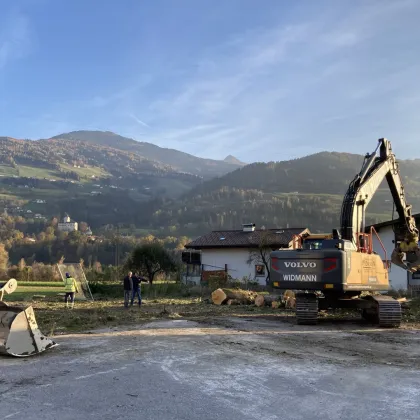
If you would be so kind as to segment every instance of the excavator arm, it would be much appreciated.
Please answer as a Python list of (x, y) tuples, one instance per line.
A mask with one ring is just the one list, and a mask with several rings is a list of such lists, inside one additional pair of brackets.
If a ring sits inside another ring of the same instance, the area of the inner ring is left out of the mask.
[[(365, 231), (365, 220), (366, 208), (384, 179), (386, 179), (399, 217), (395, 241), (396, 247), (391, 258), (393, 263), (410, 271), (416, 271), (416, 266), (420, 267), (420, 257), (418, 249), (419, 232), (412, 214), (412, 208), (406, 201), (406, 197), (397, 161), (392, 151), (391, 144), (386, 138), (378, 139), (378, 145), (374, 152), (366, 155), (361, 170), (351, 182), (345, 195), (342, 205), (340, 225), (342, 238), (351, 241), (357, 249), (358, 245), (358, 235)], [(403, 261), (403, 254), (396, 240), (405, 239), (404, 246), (404, 252), (411, 253), (411, 263), (409, 268)]]

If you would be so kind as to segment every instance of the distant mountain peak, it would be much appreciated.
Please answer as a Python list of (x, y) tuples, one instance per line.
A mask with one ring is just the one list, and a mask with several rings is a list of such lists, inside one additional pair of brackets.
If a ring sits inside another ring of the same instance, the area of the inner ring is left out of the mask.
[(232, 155), (228, 155), (223, 161), (232, 164), (239, 165), (243, 166), (247, 164), (243, 162), (242, 162)]

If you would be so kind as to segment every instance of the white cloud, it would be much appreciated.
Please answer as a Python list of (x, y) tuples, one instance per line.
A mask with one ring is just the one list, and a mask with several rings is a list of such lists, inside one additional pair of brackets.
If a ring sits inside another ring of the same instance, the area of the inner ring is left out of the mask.
[(8, 63), (14, 60), (19, 59), (26, 55), (30, 51), (31, 45), (31, 35), (29, 27), (29, 20), (25, 15), (18, 13), (7, 14), (7, 13), (0, 16), (0, 69), (4, 68)]
[(391, 41), (395, 22), (402, 17), (406, 17), (414, 10), (419, 11), (419, 3), (413, 0), (401, 1), (374, 1), (363, 3), (362, 7), (351, 7), (342, 13), (339, 2), (324, 14), (324, 9), (319, 9), (319, 15), (310, 21), (293, 23), (283, 26), (237, 34), (223, 45), (206, 52), (199, 58), (196, 70), (177, 91), (159, 97), (149, 105), (149, 113), (168, 131), (181, 132), (185, 127), (215, 125), (211, 131), (205, 134), (193, 132), (177, 136), (168, 134), (172, 139), (171, 143), (180, 146), (184, 141), (196, 144), (191, 151), (197, 154), (211, 153), (212, 157), (222, 158), (228, 153), (237, 154), (239, 158), (246, 159), (247, 143), (258, 145), (257, 152), (266, 159), (270, 158), (266, 150), (277, 146), (283, 148), (284, 153), (295, 154), (291, 151), (298, 141), (302, 149), (313, 150), (311, 144), (315, 139), (326, 136), (321, 133), (313, 137), (313, 131), (334, 123), (336, 127), (344, 121), (351, 122), (353, 118), (364, 118), (374, 107), (372, 103), (364, 104), (364, 100), (399, 88), (405, 79), (399, 68), (391, 66), (393, 51), (384, 53), (389, 60), (384, 63), (372, 61), (372, 57), (382, 55), (375, 50), (386, 46), (384, 39)]
[[(250, 161), (251, 154), (258, 160), (282, 159), (331, 147), (338, 149), (338, 138), (342, 150), (354, 151), (379, 130), (383, 132), (392, 131), (402, 121), (392, 114), (393, 108), (404, 112), (405, 134), (413, 130), (420, 89), (417, 79), (419, 61), (415, 50), (407, 43), (420, 37), (415, 13), (420, 11), (419, 0), (320, 1), (316, 12), (309, 17), (303, 15), (288, 19), (276, 25), (248, 29), (230, 36), (220, 45), (193, 51), (173, 66), (163, 62), (157, 69), (147, 68), (148, 73), (136, 76), (136, 82), (82, 99), (64, 104), (55, 120), (46, 122), (49, 128), (62, 125), (61, 121), (74, 121), (73, 117), (80, 109), (79, 122), (85, 122), (166, 147), (174, 147), (203, 157), (222, 158), (231, 153), (245, 161)], [(11, 39), (27, 39), (23, 23), (15, 36), (0, 36), (0, 65), (17, 57)], [(359, 143), (345, 139), (362, 138)], [(83, 124), (78, 128), (90, 128)]]
[(134, 119), (137, 123), (145, 127), (150, 128), (150, 126), (141, 120), (133, 114), (130, 114), (129, 116)]
[(152, 82), (153, 78), (151, 74), (144, 73), (136, 77), (136, 82), (129, 85), (106, 94), (98, 94), (90, 98), (79, 100), (76, 105), (85, 108), (103, 108), (110, 105), (114, 105), (119, 102), (129, 99), (140, 89), (145, 87)]

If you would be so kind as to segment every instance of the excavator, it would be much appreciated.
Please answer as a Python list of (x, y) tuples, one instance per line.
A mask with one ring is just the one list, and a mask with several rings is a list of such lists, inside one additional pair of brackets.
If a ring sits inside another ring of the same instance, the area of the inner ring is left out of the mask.
[(37, 324), (32, 306), (24, 308), (17, 306), (10, 306), (3, 301), (4, 295), (13, 293), (17, 287), (17, 280), (11, 279), (0, 287), (0, 354), (18, 357), (26, 357), (39, 354), (58, 345), (57, 343), (43, 335), (40, 331)]
[[(389, 274), (391, 263), (413, 273), (420, 269), (419, 231), (412, 215), (412, 207), (407, 202), (398, 164), (389, 140), (381, 137), (374, 152), (366, 154), (360, 171), (350, 183), (342, 203), (340, 222), (340, 229), (333, 229), (332, 235), (320, 234), (315, 246), (310, 245), (315, 241), (309, 237), (297, 239), (295, 249), (276, 251), (271, 252), (271, 263), (270, 284), (273, 289), (291, 289), (296, 291), (296, 316), (298, 324), (312, 325), (317, 323), (318, 311), (342, 308), (360, 310), (364, 319), (387, 328), (399, 327), (401, 323), (401, 306), (399, 302), (386, 294), (390, 289)], [(398, 219), (395, 231), (395, 246), (389, 263), (386, 250), (373, 226), (366, 234), (365, 217), (367, 206), (384, 179), (386, 179), (398, 214)], [(385, 255), (384, 261), (373, 249), (373, 240), (375, 236)]]

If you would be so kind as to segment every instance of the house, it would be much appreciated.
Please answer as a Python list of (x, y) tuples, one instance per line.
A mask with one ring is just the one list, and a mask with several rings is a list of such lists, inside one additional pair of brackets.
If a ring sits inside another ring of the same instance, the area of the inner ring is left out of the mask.
[(255, 224), (245, 224), (241, 230), (213, 231), (194, 240), (186, 245), (183, 254), (183, 260), (186, 265), (186, 272), (184, 276), (184, 281), (199, 284), (202, 279), (207, 277), (209, 273), (225, 272), (234, 279), (241, 280), (245, 278), (257, 282), (262, 285), (266, 285), (267, 271), (261, 253), (264, 253), (266, 261), (269, 265), (269, 253), (273, 250), (292, 248), (296, 236), (310, 231), (304, 228), (255, 229)]
[[(369, 233), (372, 226), (377, 233), (380, 239), (380, 242), (374, 233), (373, 238), (373, 250), (381, 256), (383, 260), (387, 260), (390, 261), (392, 252), (395, 247), (395, 238), (394, 227), (398, 224), (399, 220), (391, 220), (366, 227), (366, 232)], [(420, 273), (410, 273), (403, 269), (392, 264), (389, 276), (391, 287), (396, 290), (406, 290), (411, 289), (420, 291)], [(417, 226), (419, 226), (420, 220), (420, 213), (413, 215), (416, 221)]]
[(78, 223), (74, 221), (71, 220), (69, 216), (65, 216), (67, 217), (64, 217), (62, 222), (57, 224), (59, 225), (57, 226), (58, 230), (64, 232), (68, 232), (77, 231), (78, 229)]

